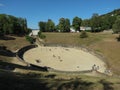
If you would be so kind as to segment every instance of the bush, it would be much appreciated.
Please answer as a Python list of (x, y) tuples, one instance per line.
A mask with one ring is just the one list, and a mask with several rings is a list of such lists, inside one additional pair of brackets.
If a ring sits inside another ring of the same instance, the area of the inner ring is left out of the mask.
[(38, 33), (38, 36), (42, 39), (46, 38), (47, 37), (43, 34), (42, 33), (40, 30)]
[(41, 34), (40, 37), (42, 39), (43, 39), (47, 37), (43, 34)]
[(117, 41), (120, 41), (120, 33), (118, 37), (117, 36)]
[(30, 42), (32, 45), (35, 41), (35, 39), (27, 35), (26, 36), (26, 40)]
[(89, 36), (87, 34), (86, 31), (82, 31), (80, 35), (80, 38), (85, 38)]

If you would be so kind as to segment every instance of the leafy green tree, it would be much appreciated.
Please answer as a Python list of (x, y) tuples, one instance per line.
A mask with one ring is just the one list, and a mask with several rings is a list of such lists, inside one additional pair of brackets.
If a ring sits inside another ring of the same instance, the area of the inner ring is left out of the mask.
[(76, 17), (73, 18), (72, 25), (76, 31), (80, 31), (80, 27), (82, 22), (82, 19), (76, 16)]
[(90, 21), (89, 19), (84, 19), (86, 20), (82, 20), (81, 26), (88, 27), (90, 27), (91, 26)]
[(97, 13), (93, 14), (93, 15), (91, 19), (91, 25), (93, 32), (99, 32), (101, 28), (101, 19), (100, 19), (98, 14)]
[(63, 32), (65, 31), (65, 18), (60, 18), (59, 21), (59, 25), (58, 23), (59, 29), (62, 33)]
[(56, 25), (55, 27), (55, 31), (58, 32), (59, 32), (59, 25)]
[(47, 32), (51, 32), (55, 31), (55, 26), (54, 22), (50, 19), (49, 18), (46, 24), (46, 30)]
[(40, 21), (39, 24), (40, 31), (45, 32), (46, 32), (46, 22)]
[(60, 18), (59, 22), (58, 27), (61, 32), (69, 32), (70, 30), (70, 20), (67, 18)]
[(16, 35), (21, 34), (23, 35), (27, 33), (27, 20), (22, 18), (18, 18), (13, 16), (4, 14), (0, 14), (0, 30), (3, 34), (4, 32), (4, 35), (9, 34), (18, 34)]
[(65, 30), (63, 31), (67, 32), (70, 32), (70, 21), (67, 17), (65, 20)]
[(116, 17), (117, 16), (106, 15), (102, 17), (101, 18), (102, 22), (101, 23), (101, 28), (102, 30), (106, 30), (111, 29), (113, 24), (115, 23)]
[(114, 32), (115, 33), (119, 33), (120, 31), (120, 16), (118, 16), (117, 19), (113, 25), (113, 28), (112, 28)]

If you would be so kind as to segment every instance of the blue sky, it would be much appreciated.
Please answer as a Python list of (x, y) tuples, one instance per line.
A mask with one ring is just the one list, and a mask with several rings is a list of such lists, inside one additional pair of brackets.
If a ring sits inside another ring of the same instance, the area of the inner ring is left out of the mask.
[(54, 24), (58, 24), (60, 18), (64, 17), (65, 18), (69, 18), (71, 22), (74, 17), (77, 16), (83, 19), (87, 19), (91, 17), (93, 14), (94, 13), (98, 13), (99, 15), (104, 14), (113, 10), (116, 9), (120, 8), (120, 0), (0, 0), (0, 14), (5, 14), (14, 15), (14, 16), (26, 18), (28, 22), (28, 27), (30, 28), (37, 29), (38, 27), (38, 22), (41, 21), (48, 21), (46, 20), (51, 19), (56, 23)]

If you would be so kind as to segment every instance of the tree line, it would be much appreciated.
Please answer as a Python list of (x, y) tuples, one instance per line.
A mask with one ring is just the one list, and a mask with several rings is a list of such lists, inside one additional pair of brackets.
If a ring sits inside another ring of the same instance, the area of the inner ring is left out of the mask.
[[(49, 18), (47, 22), (43, 21), (40, 21), (39, 23), (39, 27), (42, 32), (70, 32), (70, 26), (71, 28), (70, 20), (67, 18), (60, 18), (59, 20), (59, 24), (58, 25), (54, 25), (56, 24), (50, 19)], [(76, 16), (73, 20), (73, 27), (74, 27), (76, 31), (80, 29), (80, 24), (81, 26), (82, 19)]]
[(13, 34), (16, 35), (24, 35), (28, 33), (29, 31), (29, 29), (27, 27), (27, 20), (24, 18), (19, 18), (11, 15), (1, 14), (0, 15), (0, 34), (3, 35)]
[(70, 20), (67, 18), (60, 18), (59, 21), (58, 25), (54, 25), (56, 24), (50, 19), (49, 18), (47, 22), (41, 21), (39, 23), (39, 27), (42, 32), (59, 32), (57, 31), (64, 32), (70, 32), (70, 28), (72, 27), (73, 28), (77, 31), (80, 31), (80, 26), (86, 27), (90, 27), (92, 28), (91, 32), (99, 32), (104, 30), (108, 30), (113, 28), (114, 32), (115, 31), (114, 29), (115, 25), (114, 25), (120, 14), (120, 9), (116, 9), (118, 10), (115, 10), (109, 13), (102, 15), (100, 15), (96, 13), (94, 13), (90, 19), (86, 19), (82, 20), (81, 18), (76, 16), (76, 17), (73, 18), (72, 23), (73, 24), (70, 24)]
[[(39, 24), (40, 31), (45, 32), (70, 32), (70, 28), (72, 27), (73, 28), (77, 31), (80, 31), (80, 26), (86, 27), (90, 27), (93, 29), (90, 31), (95, 32), (99, 32), (105, 30), (114, 29), (112, 30), (116, 33), (120, 32), (120, 9), (117, 9), (109, 13), (102, 15), (98, 15), (97, 13), (93, 14), (91, 18), (89, 19), (85, 19), (83, 20), (79, 17), (75, 16), (72, 21), (72, 25), (70, 22), (70, 19), (66, 18), (63, 18), (63, 17), (59, 19), (59, 21), (58, 25), (55, 25), (54, 21), (52, 21), (51, 19), (47, 19), (49, 20), (45, 22), (46, 21), (40, 21)], [(28, 34), (31, 30), (32, 29), (28, 29), (27, 24), (27, 20), (24, 18), (12, 16), (13, 15), (0, 14), (0, 36), (9, 34), (20, 35), (24, 35)]]

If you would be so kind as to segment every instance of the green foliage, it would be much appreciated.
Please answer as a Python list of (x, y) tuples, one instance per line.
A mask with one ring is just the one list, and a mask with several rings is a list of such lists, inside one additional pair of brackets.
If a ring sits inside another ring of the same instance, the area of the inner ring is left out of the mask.
[(55, 30), (55, 26), (54, 22), (50, 19), (48, 19), (48, 22), (46, 24), (46, 31), (49, 32), (53, 32)]
[(80, 35), (80, 38), (84, 38), (88, 37), (88, 33), (87, 35), (86, 31), (82, 31)]
[(62, 33), (63, 32), (65, 31), (65, 19), (64, 18), (60, 18), (59, 21), (59, 25), (58, 23), (59, 29)]
[(47, 37), (43, 34), (41, 34), (40, 37), (41, 39), (45, 39)]
[(44, 39), (47, 37), (43, 34), (42, 33), (40, 30), (38, 33), (39, 38)]
[(67, 18), (60, 18), (59, 21), (58, 27), (61, 32), (70, 32), (70, 20)]
[(70, 32), (70, 21), (67, 17), (65, 20), (65, 32)]
[(89, 19), (84, 19), (86, 20), (82, 20), (81, 26), (88, 27), (90, 27), (91, 26), (90, 21)]
[(35, 41), (35, 39), (27, 35), (26, 36), (26, 40), (30, 42), (32, 45)]
[[(115, 23), (116, 19), (117, 16), (120, 15), (120, 9), (116, 9), (118, 10), (115, 10), (109, 13), (103, 15), (99, 15), (96, 13), (94, 13), (92, 17), (89, 19), (82, 20), (81, 18), (77, 17), (77, 16), (73, 18), (72, 25), (72, 26), (76, 31), (80, 31), (80, 26), (89, 27), (93, 28), (92, 29), (92, 32), (100, 32), (100, 31), (112, 29), (113, 24)], [(71, 27), (70, 22), (71, 21), (67, 18), (60, 18), (59, 20), (59, 24), (55, 26), (54, 22), (50, 19), (49, 18), (47, 22), (40, 21), (39, 24), (40, 30), (43, 32), (49, 32), (58, 31), (60, 30), (62, 32), (69, 32), (70, 30), (70, 25)]]
[(32, 29), (28, 28), (27, 31), (27, 35), (31, 33), (32, 31)]
[(80, 31), (80, 27), (82, 22), (82, 19), (78, 17), (74, 17), (72, 23), (72, 25), (76, 31)]
[(3, 33), (5, 34), (3, 35), (10, 34), (23, 35), (27, 33), (28, 32), (27, 29), (27, 20), (23, 18), (19, 18), (9, 15), (4, 14), (0, 14), (0, 31)]
[(42, 32), (51, 32), (55, 31), (55, 26), (54, 22), (50, 19), (49, 18), (47, 22), (40, 21), (39, 23), (39, 27)]
[(93, 14), (93, 15), (90, 21), (91, 23), (92, 31), (95, 32), (99, 32), (101, 28), (101, 19), (100, 19), (98, 14)]
[(4, 35), (2, 31), (0, 31), (0, 37), (4, 36)]
[(113, 25), (113, 28), (112, 28), (114, 32), (115, 33), (119, 33), (120, 31), (120, 18), (119, 16)]
[(45, 32), (46, 32), (46, 22), (40, 21), (39, 24), (40, 31)]

